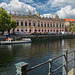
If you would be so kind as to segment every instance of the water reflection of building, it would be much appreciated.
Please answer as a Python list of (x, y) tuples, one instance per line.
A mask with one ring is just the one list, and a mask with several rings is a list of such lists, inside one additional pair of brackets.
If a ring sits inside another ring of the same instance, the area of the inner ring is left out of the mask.
[[(56, 15), (54, 19), (50, 17), (48, 19), (47, 15), (45, 19), (45, 17), (41, 17), (38, 11), (36, 16), (35, 14), (33, 15), (32, 16), (30, 11), (29, 10), (28, 15), (23, 15), (25, 14), (21, 15), (20, 12), (18, 16), (15, 12), (14, 15), (11, 15), (11, 12), (10, 14), (13, 20), (17, 21), (17, 29), (16, 27), (15, 31), (22, 32), (32, 32), (30, 33), (37, 32), (53, 32), (57, 33), (63, 31), (65, 31), (65, 20), (64, 19), (60, 19), (58, 15)], [(11, 31), (12, 31), (12, 30), (11, 29)]]

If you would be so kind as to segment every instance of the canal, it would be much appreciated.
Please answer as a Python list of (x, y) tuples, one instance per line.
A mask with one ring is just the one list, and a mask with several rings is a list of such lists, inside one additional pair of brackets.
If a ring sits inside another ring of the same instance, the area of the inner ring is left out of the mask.
[[(47, 61), (47, 60), (55, 57), (62, 54), (62, 49), (67, 49), (72, 50), (70, 49), (75, 49), (75, 39), (62, 39), (60, 40), (50, 40), (50, 41), (48, 40), (36, 42), (28, 43), (24, 44), (20, 44), (4, 45), (0, 45), (0, 75), (15, 75), (16, 73), (16, 71), (15, 64), (22, 61), (25, 62), (29, 63), (28, 64), (28, 69), (45, 61)], [(48, 64), (45, 65), (34, 70), (28, 73), (28, 75), (48, 75)], [(59, 61), (57, 60), (53, 62), (53, 68), (51, 69), (55, 69), (56, 68), (62, 64), (62, 59), (59, 59)], [(53, 74), (54, 75), (61, 75), (61, 73), (62, 69), (58, 70), (59, 71)], [(71, 64), (68, 66), (71, 66), (72, 62)]]

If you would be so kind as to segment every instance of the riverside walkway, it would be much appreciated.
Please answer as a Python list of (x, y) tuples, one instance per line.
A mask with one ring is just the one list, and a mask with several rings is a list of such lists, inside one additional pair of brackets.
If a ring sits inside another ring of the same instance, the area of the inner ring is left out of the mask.
[(68, 73), (68, 75), (73, 75), (73, 67)]

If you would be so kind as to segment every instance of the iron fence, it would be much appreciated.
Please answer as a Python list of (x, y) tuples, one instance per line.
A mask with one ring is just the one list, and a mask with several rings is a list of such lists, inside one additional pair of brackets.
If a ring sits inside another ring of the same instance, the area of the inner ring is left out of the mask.
[[(73, 61), (74, 61), (73, 67), (70, 68), (73, 68), (74, 72), (73, 70), (73, 75), (75, 75), (75, 50), (67, 50), (66, 49), (62, 50), (63, 52), (63, 54), (52, 59), (48, 59), (50, 60), (44, 62), (40, 64), (30, 68), (30, 69), (27, 70), (28, 63), (22, 62), (18, 62), (20, 63), (15, 64), (17, 69), (16, 71), (17, 75), (27, 75), (27, 73), (33, 70), (46, 64), (49, 63), (49, 71), (48, 75), (51, 75), (55, 72), (62, 68), (62, 75), (68, 75), (68, 70), (69, 72), (68, 68), (68, 64)], [(52, 69), (52, 64), (54, 60), (61, 58), (62, 56), (63, 58), (63, 64), (59, 67), (53, 70)], [(72, 53), (74, 54), (72, 59), (70, 60), (68, 60), (68, 56), (71, 52)]]

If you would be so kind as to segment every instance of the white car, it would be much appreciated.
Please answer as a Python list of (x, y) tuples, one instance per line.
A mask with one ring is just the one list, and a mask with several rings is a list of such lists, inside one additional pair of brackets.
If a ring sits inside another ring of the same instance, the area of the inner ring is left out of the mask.
[(67, 34), (67, 32), (60, 32), (63, 34)]

